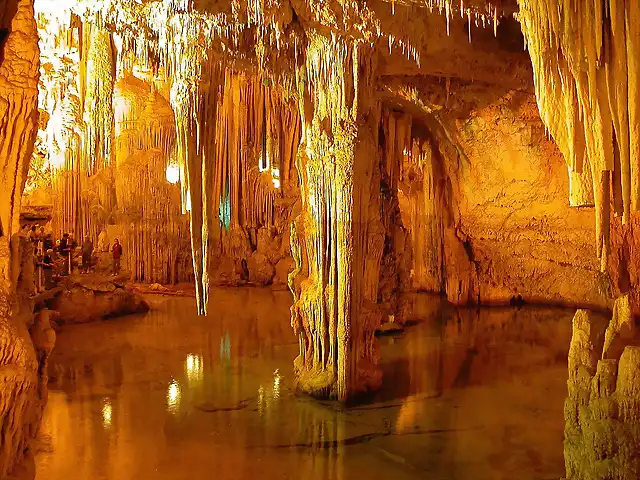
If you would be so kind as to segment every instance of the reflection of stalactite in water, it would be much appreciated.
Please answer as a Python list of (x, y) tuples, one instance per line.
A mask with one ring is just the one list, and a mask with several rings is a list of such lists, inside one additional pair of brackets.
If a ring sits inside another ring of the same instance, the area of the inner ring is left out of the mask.
[(309, 451), (309, 462), (306, 466), (307, 472), (301, 475), (308, 478), (317, 477), (335, 480), (343, 480), (345, 475), (344, 468), (345, 446), (342, 440), (346, 438), (345, 414), (341, 412), (323, 408), (312, 404), (304, 403), (298, 405), (298, 414), (299, 418), (297, 423), (301, 428), (298, 432), (298, 436), (293, 438), (291, 444), (303, 446)]

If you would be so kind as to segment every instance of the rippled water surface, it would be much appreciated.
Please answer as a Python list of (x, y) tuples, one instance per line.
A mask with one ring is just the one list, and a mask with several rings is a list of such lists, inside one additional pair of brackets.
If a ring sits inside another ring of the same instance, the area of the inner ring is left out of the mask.
[(216, 290), (212, 296), (216, 311), (207, 318), (197, 318), (193, 299), (154, 297), (152, 312), (99, 323), (66, 327), (60, 332), (50, 367), (50, 393), (36, 458), (37, 480), (322, 479), (446, 479), (467, 480), (559, 479), (565, 471), (562, 451), (563, 403), (566, 392), (566, 358), (571, 332), (571, 309), (511, 309), (453, 310), (431, 296), (406, 297), (404, 307), (408, 317), (418, 322), (401, 335), (380, 338), (384, 385), (380, 392), (356, 406), (344, 409), (330, 402), (319, 402), (292, 392), (292, 361), (299, 347), (289, 325), (290, 293), (247, 288)]

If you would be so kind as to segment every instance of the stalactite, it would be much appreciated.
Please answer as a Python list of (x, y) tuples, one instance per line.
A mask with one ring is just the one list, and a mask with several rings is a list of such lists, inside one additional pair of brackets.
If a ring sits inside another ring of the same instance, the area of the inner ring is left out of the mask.
[(50, 122), (59, 135), (58, 152), (50, 148), (49, 155), (59, 156), (59, 160), (54, 160), (52, 164), (53, 222), (54, 232), (59, 236), (64, 232), (80, 232), (80, 174), (81, 138), (78, 132), (78, 127), (81, 123), (81, 110), (78, 95), (68, 92), (61, 105), (61, 110), (54, 112), (52, 119), (60, 118), (61, 122)]
[(180, 185), (169, 182), (166, 176), (167, 169), (173, 160), (176, 137), (174, 115), (168, 101), (150, 85), (126, 70), (116, 84), (114, 99), (116, 140), (116, 196), (119, 215), (118, 223), (122, 228), (121, 241), (130, 253), (123, 259), (135, 280), (150, 283), (172, 283), (191, 280), (191, 265), (185, 265), (185, 257), (190, 262), (188, 220), (181, 210)]
[(84, 157), (82, 168), (87, 174), (92, 175), (101, 170), (111, 167), (114, 156), (113, 144), (114, 130), (113, 91), (115, 83), (115, 60), (110, 33), (101, 25), (102, 21), (98, 19), (96, 23), (91, 26), (91, 43), (88, 51), (86, 93), (84, 101), (84, 111), (86, 118), (84, 138)]
[(520, 9), (519, 17), (533, 63), (538, 103), (542, 118), (561, 149), (569, 166), (573, 181), (585, 169), (591, 169), (593, 190), (598, 192), (595, 196), (597, 229), (596, 248), (603, 268), (607, 265), (609, 217), (609, 200), (613, 203), (615, 215), (622, 217), (623, 224), (628, 224), (631, 210), (637, 210), (640, 200), (637, 177), (640, 158), (637, 136), (638, 123), (637, 86), (640, 39), (636, 8), (622, 0), (608, 0), (594, 4), (555, 0), (519, 1)]
[(205, 306), (210, 273), (218, 268), (222, 259), (232, 256), (239, 262), (242, 258), (240, 243), (246, 242), (250, 231), (256, 231), (264, 227), (271, 228), (277, 223), (275, 203), (291, 180), (289, 176), (297, 150), (300, 119), (295, 105), (287, 101), (279, 89), (265, 86), (259, 77), (222, 67), (205, 72), (207, 89), (200, 91), (198, 121), (191, 126), (200, 142), (195, 147), (197, 155), (190, 161), (205, 184), (201, 196), (190, 197), (202, 212), (202, 219), (194, 218), (192, 205), (192, 226), (198, 231), (194, 234), (202, 238), (200, 250), (193, 259), (203, 266), (201, 274), (196, 271), (197, 278), (201, 278), (201, 303)]
[(132, 274), (138, 281), (166, 284), (189, 280), (190, 267), (184, 264), (185, 257), (190, 264), (188, 223), (181, 213), (179, 186), (167, 182), (164, 174), (167, 163), (166, 155), (158, 149), (140, 151), (130, 156), (119, 166), (116, 181), (119, 208), (123, 217), (120, 221), (124, 227), (121, 242), (128, 247), (129, 253), (125, 259)]

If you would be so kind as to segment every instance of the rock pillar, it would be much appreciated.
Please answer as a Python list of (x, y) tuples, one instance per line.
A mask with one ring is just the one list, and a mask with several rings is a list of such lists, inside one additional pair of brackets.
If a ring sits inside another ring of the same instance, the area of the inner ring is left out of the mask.
[[(33, 317), (28, 296), (33, 285), (29, 269), (33, 270), (30, 245), (20, 245), (19, 220), (22, 193), (26, 179), (38, 125), (37, 106), (38, 102), (39, 50), (32, 0), (7, 0), (0, 9), (0, 119), (0, 478), (4, 478), (25, 455), (31, 441), (36, 435), (43, 410), (46, 390), (43, 386), (40, 368), (49, 352), (44, 352), (40, 358), (27, 329), (31, 326), (45, 331), (44, 321), (32, 326)], [(22, 251), (26, 254), (23, 261)]]
[(318, 36), (311, 38), (305, 67), (298, 72), (298, 81), (301, 115), (303, 119), (303, 135), (297, 166), (301, 181), (302, 211), (292, 224), (291, 246), (296, 267), (289, 277), (289, 284), (294, 296), (292, 311), (292, 325), (300, 340), (300, 353), (295, 362), (299, 388), (315, 396), (336, 398), (343, 400), (365, 391), (377, 388), (381, 380), (373, 331), (381, 321), (376, 306), (380, 259), (382, 255), (384, 236), (379, 216), (379, 159), (377, 135), (380, 113), (373, 94), (374, 65), (369, 50), (360, 43), (350, 44), (339, 39)]

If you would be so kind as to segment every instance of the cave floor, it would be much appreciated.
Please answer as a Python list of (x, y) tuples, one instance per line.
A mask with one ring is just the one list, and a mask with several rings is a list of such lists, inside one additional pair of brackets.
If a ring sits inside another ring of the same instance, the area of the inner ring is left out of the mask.
[(215, 312), (207, 318), (197, 318), (194, 299), (154, 296), (150, 313), (97, 323), (63, 327), (51, 360), (49, 398), (35, 459), (38, 480), (221, 479), (455, 479), (557, 479), (564, 475), (563, 444), (563, 404), (566, 393), (566, 358), (571, 332), (572, 310), (531, 308), (482, 310), (478, 313), (442, 308), (439, 299), (422, 294), (408, 302), (412, 317), (421, 321), (398, 336), (380, 337), (383, 390), (349, 409), (297, 395), (292, 391), (292, 361), (299, 347), (289, 325), (290, 293), (261, 289), (217, 289), (212, 295)]

